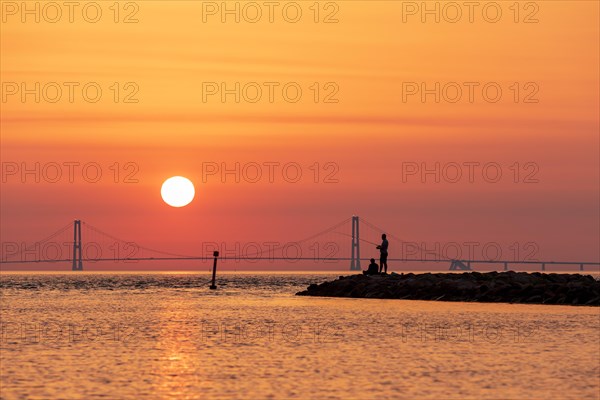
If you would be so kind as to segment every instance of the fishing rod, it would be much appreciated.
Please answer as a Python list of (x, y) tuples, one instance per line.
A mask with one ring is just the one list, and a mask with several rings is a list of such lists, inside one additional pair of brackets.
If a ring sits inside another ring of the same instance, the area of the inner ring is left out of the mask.
[[(420, 247), (417, 245), (416, 247), (420, 250), (425, 254), (432, 254), (444, 259), (447, 261), (452, 261), (449, 258), (441, 256), (435, 252), (424, 250)], [(359, 240), (376, 246), (379, 248), (380, 244), (376, 243), (360, 238), (359, 239)], [(338, 232), (336, 231), (332, 233), (337, 233), (346, 236), (353, 238), (351, 237), (353, 236), (342, 232)]]
[[(378, 246), (381, 244), (376, 243), (360, 238), (359, 239), (359, 240), (376, 246)], [(353, 236), (342, 232), (338, 232), (336, 231), (332, 233), (337, 233), (342, 235), (347, 236), (352, 238)]]

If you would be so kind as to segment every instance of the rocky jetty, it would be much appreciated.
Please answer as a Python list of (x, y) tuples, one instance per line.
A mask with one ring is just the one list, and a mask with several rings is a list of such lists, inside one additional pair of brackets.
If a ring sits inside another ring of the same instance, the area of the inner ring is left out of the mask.
[(310, 285), (307, 290), (296, 295), (309, 296), (391, 299), (429, 300), (472, 302), (490, 302), (600, 306), (600, 282), (590, 275), (543, 273), (536, 272), (532, 273), (507, 271), (483, 273), (476, 272), (462, 273), (449, 273), (397, 274), (368, 276), (360, 274), (340, 277), (334, 281)]

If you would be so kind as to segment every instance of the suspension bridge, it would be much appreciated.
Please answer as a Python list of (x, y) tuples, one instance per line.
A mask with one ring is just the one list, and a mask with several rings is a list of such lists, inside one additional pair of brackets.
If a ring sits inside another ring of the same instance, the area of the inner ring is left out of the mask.
[[(507, 270), (511, 267), (533, 266), (545, 271), (548, 266), (578, 266), (580, 271), (593, 266), (600, 267), (600, 262), (564, 261), (543, 261), (535, 259), (502, 259), (497, 252), (494, 257), (464, 257), (461, 251), (454, 246), (447, 246), (430, 249), (424, 244), (404, 240), (358, 216), (352, 216), (299, 241), (287, 242), (237, 243), (231, 248), (225, 243), (203, 242), (200, 254), (181, 254), (143, 246), (134, 241), (121, 239), (81, 220), (70, 222), (43, 239), (33, 243), (3, 242), (0, 258), (0, 266), (10, 264), (55, 263), (70, 264), (73, 271), (82, 271), (86, 264), (100, 262), (179, 261), (212, 261), (214, 251), (220, 251), (222, 261), (232, 260), (253, 262), (261, 260), (280, 261), (348, 262), (350, 271), (361, 271), (361, 263), (372, 258), (379, 259), (375, 246), (381, 243), (381, 235), (385, 233), (390, 243), (390, 256), (387, 263), (446, 263), (450, 270), (472, 270), (475, 265), (491, 264), (493, 269)], [(368, 253), (368, 257), (361, 257), (361, 243), (364, 254)], [(448, 248), (453, 248), (453, 254), (449, 254)]]

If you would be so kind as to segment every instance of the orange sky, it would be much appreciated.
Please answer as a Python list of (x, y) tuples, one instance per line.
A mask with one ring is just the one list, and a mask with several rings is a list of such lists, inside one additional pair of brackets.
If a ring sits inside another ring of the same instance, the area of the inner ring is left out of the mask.
[[(363, 1), (319, 2), (319, 23), (314, 22), (313, 2), (297, 2), (303, 13), (299, 23), (286, 22), (280, 10), (291, 2), (278, 3), (272, 24), (265, 13), (257, 24), (231, 16), (203, 15), (203, 9), (222, 2), (163, 1), (122, 3), (117, 24), (111, 2), (101, 2), (102, 16), (97, 24), (85, 21), (78, 7), (70, 24), (66, 8), (59, 23), (50, 23), (55, 11), (40, 9), (40, 23), (21, 9), (21, 2), (1, 2), (1, 154), (3, 164), (99, 163), (104, 176), (98, 184), (88, 183), (77, 174), (72, 184), (65, 177), (56, 183), (15, 175), (3, 175), (0, 205), (2, 242), (38, 240), (77, 217), (118, 236), (171, 251), (195, 253), (198, 241), (298, 240), (356, 213), (397, 235), (414, 241), (460, 241), (537, 242), (541, 259), (595, 261), (600, 258), (599, 169), (599, 3), (590, 1), (519, 2), (518, 24), (510, 2), (500, 2), (502, 15), (498, 23), (488, 23), (478, 8), (469, 23), (466, 7), (461, 21), (436, 23), (432, 16), (402, 15), (409, 2)], [(274, 183), (222, 182), (215, 176), (202, 183), (203, 164), (299, 163), (305, 178), (293, 185), (277, 175)], [(474, 182), (425, 181), (416, 176), (401, 177), (407, 162), (427, 166), (472, 163), (500, 165), (503, 175), (498, 183), (488, 183), (477, 167)], [(197, 196), (191, 205), (177, 210), (160, 200), (160, 183), (173, 174), (186, 176), (196, 184)], [(264, 90), (255, 104), (242, 96), (240, 102), (203, 92), (207, 82), (225, 83), (229, 88), (254, 82)], [(402, 100), (407, 82), (432, 88), (454, 82), (463, 89), (463, 97), (455, 103), (429, 95), (422, 101), (419, 93)], [(110, 165), (136, 164), (138, 183), (114, 183)], [(314, 183), (310, 165), (337, 164), (336, 183)], [(56, 103), (52, 84), (36, 103), (34, 93), (21, 98), (21, 84), (33, 89), (38, 81), (41, 88), (53, 81), (64, 90)], [(92, 81), (103, 90), (98, 102), (85, 101), (80, 88)], [(503, 91), (497, 103), (484, 100), (481, 88), (489, 82)], [(289, 83), (303, 91), (296, 103), (285, 101), (280, 88)], [(523, 183), (526, 162), (536, 166), (535, 183)], [(465, 82), (474, 82), (474, 100), (470, 103)], [(122, 102), (135, 87), (137, 103)], [(74, 82), (74, 99), (70, 103), (66, 82)], [(338, 23), (323, 23), (325, 16), (334, 11)], [(511, 166), (517, 162), (521, 172), (515, 184)], [(124, 17), (135, 10), (136, 23), (123, 23)], [(274, 86), (274, 102), (269, 101), (266, 81)], [(336, 87), (335, 104), (322, 101)], [(316, 104), (314, 82), (320, 87)], [(120, 89), (115, 103), (114, 82)], [(539, 22), (523, 23), (527, 16)]]

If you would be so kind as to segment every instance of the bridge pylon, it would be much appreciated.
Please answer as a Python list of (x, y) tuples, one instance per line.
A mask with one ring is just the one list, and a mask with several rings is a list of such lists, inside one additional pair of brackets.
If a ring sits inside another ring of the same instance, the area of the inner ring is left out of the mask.
[(467, 261), (466, 264), (462, 261), (460, 260), (452, 260), (449, 270), (461, 270), (468, 271), (472, 270), (470, 261)]
[(351, 259), (350, 270), (354, 271), (355, 270), (361, 270), (360, 261), (360, 247), (359, 224), (359, 216), (352, 216), (352, 232)]
[(73, 248), (72, 271), (83, 271), (82, 256), (82, 245), (81, 224), (81, 220), (74, 220), (74, 239)]

